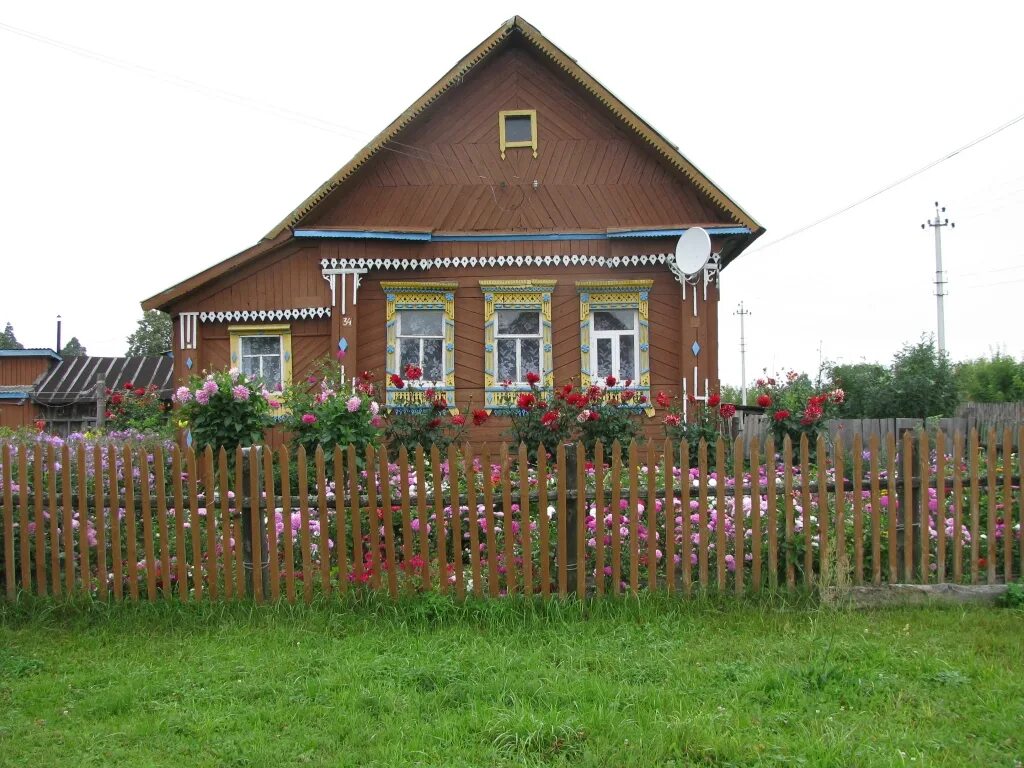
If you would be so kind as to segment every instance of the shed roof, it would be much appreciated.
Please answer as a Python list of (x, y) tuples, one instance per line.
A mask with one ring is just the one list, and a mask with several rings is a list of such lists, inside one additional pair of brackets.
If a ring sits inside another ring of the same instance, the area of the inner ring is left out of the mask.
[(55, 360), (61, 360), (61, 356), (52, 349), (44, 348), (28, 348), (26, 349), (0, 349), (0, 357), (48, 357)]
[(66, 405), (94, 400), (97, 378), (102, 375), (107, 387), (118, 388), (131, 381), (136, 387), (149, 388), (151, 384), (156, 386), (162, 399), (170, 399), (172, 393), (173, 359), (167, 356), (153, 357), (99, 357), (82, 356), (66, 358), (49, 372), (36, 386), (32, 394), (34, 400), (45, 405)]

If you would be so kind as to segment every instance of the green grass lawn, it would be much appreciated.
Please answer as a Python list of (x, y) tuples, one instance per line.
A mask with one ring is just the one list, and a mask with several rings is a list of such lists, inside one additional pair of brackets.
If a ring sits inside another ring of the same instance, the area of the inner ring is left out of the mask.
[(459, 606), (432, 595), (396, 606), (380, 600), (346, 606), (333, 602), (306, 607), (135, 605), (56, 606), (46, 601), (0, 606), (0, 766), (282, 766), (295, 765), (410, 766), (583, 765), (587, 766), (784, 765), (889, 766), (1020, 766), (1024, 753), (1024, 611), (988, 608), (917, 608), (856, 612), (774, 602), (680, 603), (661, 598), (587, 604), (536, 604), (513, 600)]

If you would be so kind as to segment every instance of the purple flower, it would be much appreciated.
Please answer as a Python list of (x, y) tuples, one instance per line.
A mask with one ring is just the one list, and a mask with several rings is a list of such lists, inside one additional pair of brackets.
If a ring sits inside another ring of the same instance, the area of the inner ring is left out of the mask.
[(183, 386), (177, 389), (174, 395), (173, 399), (180, 404), (186, 403), (192, 399), (192, 393), (187, 387)]
[(361, 406), (362, 402), (361, 398), (357, 396), (352, 396), (346, 403), (346, 407), (349, 413), (353, 413), (359, 410)]
[(210, 393), (204, 388), (200, 388), (195, 393), (195, 401), (201, 405), (206, 405), (209, 403)]
[(250, 396), (249, 388), (244, 385), (239, 384), (232, 388), (232, 394), (235, 401), (247, 401)]
[(304, 425), (311, 425), (317, 422), (317, 418), (314, 414), (310, 413), (305, 413), (301, 419)]

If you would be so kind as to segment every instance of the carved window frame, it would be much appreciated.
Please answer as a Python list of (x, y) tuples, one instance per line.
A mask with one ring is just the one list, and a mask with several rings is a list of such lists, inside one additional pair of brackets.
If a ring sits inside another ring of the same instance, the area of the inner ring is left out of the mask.
[[(506, 148), (531, 148), (533, 157), (538, 157), (537, 117), (536, 110), (504, 110), (499, 112), (499, 134), (500, 156), (503, 161), (506, 156)], [(506, 121), (509, 117), (514, 118), (528, 117), (530, 120), (531, 136), (529, 140), (517, 141), (509, 141), (506, 137)]]

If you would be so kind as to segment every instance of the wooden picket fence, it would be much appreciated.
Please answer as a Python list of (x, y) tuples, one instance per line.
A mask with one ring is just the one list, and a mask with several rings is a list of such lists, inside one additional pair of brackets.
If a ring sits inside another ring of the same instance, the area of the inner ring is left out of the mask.
[[(947, 457), (943, 433), (859, 440), (849, 453), (803, 439), (799, 444), (737, 440), (698, 445), (693, 468), (687, 443), (597, 447), (592, 457), (578, 444), (530, 461), (526, 447), (451, 447), (444, 453), (336, 450), (327, 455), (284, 447), (229, 453), (110, 445), (0, 445), (4, 595), (13, 601), (21, 591), (54, 596), (89, 594), (100, 600), (312, 600), (314, 596), (367, 588), (397, 595), (432, 589), (461, 598), (522, 594), (562, 597), (662, 591), (683, 596), (706, 590), (744, 592), (840, 584), (1008, 582), (1021, 574), (1019, 465), (1011, 447), (1017, 434), (957, 437)], [(933, 521), (928, 489), (934, 489), (939, 516)]]

